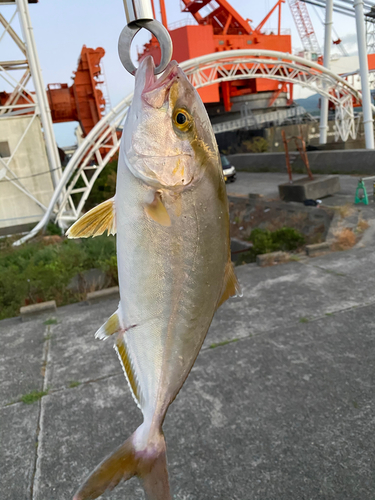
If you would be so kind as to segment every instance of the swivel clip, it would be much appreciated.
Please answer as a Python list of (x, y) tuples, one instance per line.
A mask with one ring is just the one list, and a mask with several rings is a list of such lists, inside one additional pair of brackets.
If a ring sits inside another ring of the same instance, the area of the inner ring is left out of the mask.
[(133, 75), (135, 75), (137, 69), (134, 65), (131, 59), (130, 52), (131, 44), (134, 37), (139, 30), (143, 28), (149, 31), (156, 37), (159, 42), (161, 50), (161, 59), (160, 63), (155, 69), (154, 73), (158, 74), (162, 72), (171, 60), (173, 47), (171, 38), (166, 28), (158, 21), (153, 18), (153, 12), (150, 0), (124, 0), (125, 11), (128, 23), (123, 29), (119, 38), (118, 48), (120, 60), (127, 71)]

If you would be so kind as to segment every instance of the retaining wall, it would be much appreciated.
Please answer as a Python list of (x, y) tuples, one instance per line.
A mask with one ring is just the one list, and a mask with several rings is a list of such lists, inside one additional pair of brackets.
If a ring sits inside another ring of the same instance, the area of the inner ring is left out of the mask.
[[(314, 151), (308, 152), (308, 157), (310, 166), (313, 173), (320, 174), (346, 174), (375, 175), (375, 150), (355, 149), (351, 150), (321, 151)], [(285, 153), (250, 153), (246, 154), (227, 155), (230, 162), (235, 166), (238, 171), (257, 172), (287, 172), (285, 157)], [(299, 156), (292, 164), (292, 172), (301, 173), (306, 173), (304, 164)]]

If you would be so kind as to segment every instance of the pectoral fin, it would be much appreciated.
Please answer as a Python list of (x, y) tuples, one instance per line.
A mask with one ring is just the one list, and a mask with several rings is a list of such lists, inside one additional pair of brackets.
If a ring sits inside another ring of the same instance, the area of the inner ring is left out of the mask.
[(101, 235), (107, 230), (108, 234), (115, 235), (116, 231), (115, 204), (115, 199), (114, 197), (102, 203), (85, 214), (69, 228), (66, 234), (69, 238), (80, 238), (93, 236), (93, 237)]
[(148, 216), (153, 220), (162, 226), (166, 226), (167, 227), (171, 225), (171, 220), (169, 215), (162, 201), (160, 192), (155, 192), (154, 200), (150, 203), (145, 205), (145, 211)]
[(219, 308), (225, 301), (231, 297), (236, 295), (238, 296), (242, 296), (241, 289), (234, 271), (233, 263), (229, 260), (226, 265), (224, 281), (220, 300), (219, 300), (217, 308)]

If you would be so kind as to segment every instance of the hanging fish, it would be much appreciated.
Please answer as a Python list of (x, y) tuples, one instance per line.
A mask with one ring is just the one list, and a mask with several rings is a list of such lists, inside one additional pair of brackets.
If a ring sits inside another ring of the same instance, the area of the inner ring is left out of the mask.
[(219, 154), (208, 116), (199, 96), (175, 61), (171, 62), (160, 79), (155, 79), (153, 59), (149, 56), (142, 61), (136, 74), (134, 98), (125, 123), (119, 156), (116, 196), (86, 213), (66, 232), (70, 238), (77, 238), (117, 233), (117, 247), (120, 299), (119, 308), (96, 333), (96, 338), (105, 339), (113, 336), (117, 353), (135, 401), (143, 413), (143, 422), (130, 438), (97, 466), (75, 495), (74, 500), (94, 499), (124, 480), (138, 476), (149, 500), (170, 500), (165, 441), (162, 426), (168, 408), (179, 392), (196, 359), (216, 310), (226, 300), (240, 291), (230, 258), (229, 218), (227, 196)]

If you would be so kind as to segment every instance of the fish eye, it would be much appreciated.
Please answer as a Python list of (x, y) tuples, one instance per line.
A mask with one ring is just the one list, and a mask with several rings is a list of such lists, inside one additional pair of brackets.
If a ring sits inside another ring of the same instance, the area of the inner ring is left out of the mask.
[(177, 124), (182, 125), (187, 121), (187, 119), (186, 115), (180, 112), (180, 113), (177, 114), (176, 119)]
[(181, 130), (186, 130), (189, 126), (191, 122), (190, 116), (189, 116), (188, 112), (183, 109), (179, 109), (175, 111), (173, 119), (175, 125)]

